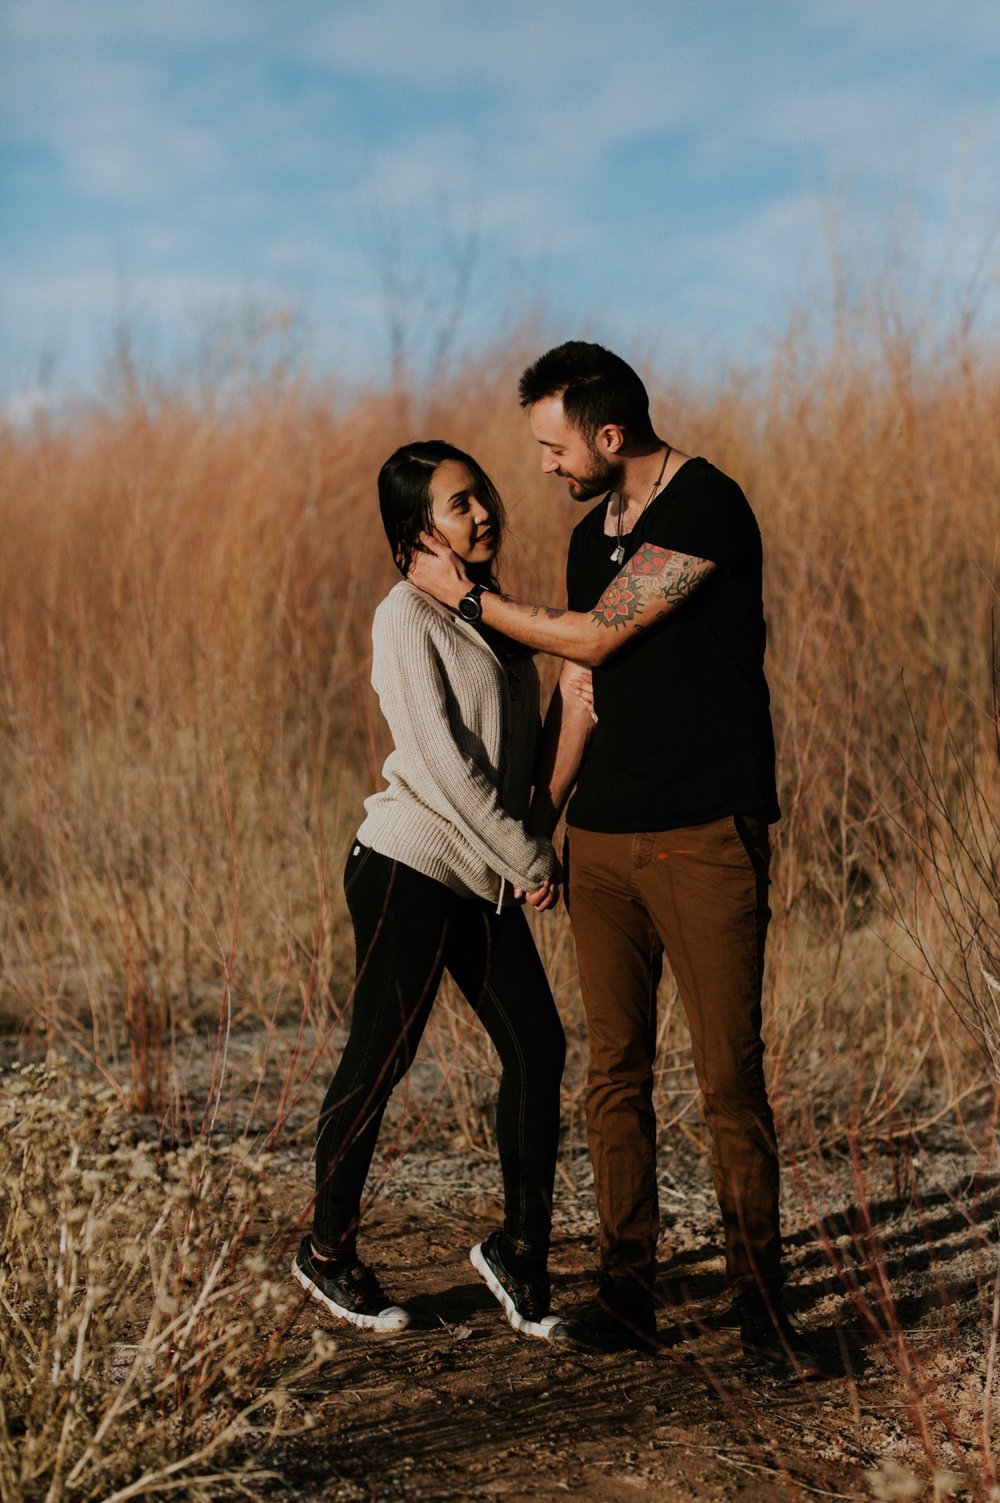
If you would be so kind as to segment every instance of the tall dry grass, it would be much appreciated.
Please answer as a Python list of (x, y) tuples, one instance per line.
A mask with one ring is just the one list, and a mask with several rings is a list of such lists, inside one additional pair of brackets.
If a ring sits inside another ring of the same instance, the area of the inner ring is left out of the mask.
[[(81, 1105), (64, 1074), (17, 1086), (17, 1103), (50, 1147), (13, 1139), (6, 1171), (20, 1188), (7, 1218), (0, 1290), (9, 1316), (48, 1299), (53, 1335), (22, 1353), (0, 1401), (28, 1439), (0, 1450), (0, 1473), (30, 1496), (128, 1496), (140, 1473), (163, 1485), (213, 1486), (209, 1464), (236, 1442), (241, 1368), (262, 1372), (259, 1332), (239, 1338), (229, 1310), (248, 1290), (234, 1254), (267, 1168), (258, 1154), (290, 1126), (306, 1139), (352, 979), (352, 940), (339, 885), (340, 864), (388, 746), (368, 680), (370, 615), (395, 578), (378, 523), (373, 481), (382, 458), (406, 437), (438, 434), (474, 451), (498, 482), (511, 514), (505, 581), (521, 597), (560, 602), (565, 541), (578, 512), (543, 479), (513, 392), (534, 342), (515, 336), (430, 394), (392, 390), (351, 397), (277, 369), (204, 389), (144, 381), (130, 364), (115, 400), (0, 434), (0, 757), (0, 1013), (5, 1031), (87, 1064), (123, 1108), (152, 1113), (192, 1158), (157, 1159), (155, 1194), (120, 1168), (102, 1136), (104, 1106)], [(995, 1120), (1000, 1099), (1000, 916), (996, 549), (1000, 526), (1000, 360), (957, 334), (928, 357), (889, 323), (819, 353), (795, 330), (762, 370), (734, 374), (709, 392), (652, 384), (657, 426), (675, 445), (708, 456), (747, 488), (765, 535), (769, 659), (784, 819), (777, 833), (767, 1000), (768, 1074), (784, 1143), (811, 1163), (939, 1121)], [(445, 992), (425, 1042), (441, 1073), (434, 1104), (470, 1148), (486, 1144), (494, 1065), (464, 1008)], [(662, 996), (658, 1098), (664, 1133), (703, 1134), (680, 1008), (668, 982)], [(571, 1039), (564, 1107), (571, 1136), (580, 1124), (584, 1046), (568, 927), (563, 914), (535, 926)], [(85, 1290), (102, 1287), (128, 1219), (140, 1238), (167, 1228), (157, 1255), (126, 1262), (136, 1292), (124, 1324), (107, 1321)], [(191, 1187), (233, 1201), (232, 1231), (190, 1227)], [(81, 1111), (89, 1181), (42, 1172), (73, 1153), (72, 1113)], [(129, 1422), (157, 1411), (139, 1472), (122, 1450)], [(250, 1133), (256, 1146), (215, 1161), (211, 1144)], [(397, 1141), (411, 1141), (427, 1104), (416, 1101)], [(164, 1291), (184, 1284), (191, 1325)], [(225, 1394), (212, 1431), (201, 1398)], [(116, 1352), (115, 1399), (98, 1397)], [(33, 1284), (23, 1270), (45, 1264), (54, 1279)], [(42, 1373), (47, 1397), (25, 1408)]]
[[(480, 455), (508, 499), (512, 529), (505, 576), (516, 593), (558, 602), (573, 506), (544, 481), (512, 392), (529, 344), (513, 340), (422, 400), (398, 391), (349, 400), (278, 370), (243, 382), (235, 399), (143, 384), (131, 366), (114, 403), (0, 435), (0, 490), (5, 546), (0, 564), (0, 737), (5, 775), (0, 796), (0, 1010), (10, 1028), (40, 1027), (127, 1078), (139, 1104), (181, 1107), (170, 1067), (177, 1043), (208, 1017), (236, 1025), (302, 1012), (318, 1023), (347, 996), (352, 951), (339, 890), (339, 865), (387, 746), (368, 680), (370, 614), (395, 577), (378, 526), (373, 480), (382, 457), (413, 432), (444, 434)], [(838, 1121), (845, 1106), (886, 1123), (923, 1093), (957, 1103), (995, 1072), (997, 722), (991, 630), (1000, 511), (999, 363), (958, 338), (926, 361), (890, 327), (864, 358), (847, 333), (822, 357), (792, 335), (756, 377), (734, 376), (709, 394), (653, 387), (658, 425), (676, 444), (708, 455), (747, 487), (766, 537), (769, 652), (783, 807), (772, 907), (770, 1032), (772, 1084), (782, 1112)], [(563, 923), (538, 927), (565, 1003), (573, 1002), (572, 957)]]

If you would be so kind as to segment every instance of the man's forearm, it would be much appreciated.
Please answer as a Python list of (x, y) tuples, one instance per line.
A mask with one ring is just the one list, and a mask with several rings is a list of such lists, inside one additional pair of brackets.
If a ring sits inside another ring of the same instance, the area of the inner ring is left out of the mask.
[(555, 690), (546, 716), (537, 770), (535, 790), (527, 825), (530, 833), (551, 838), (563, 809), (573, 789), (594, 723), (590, 710), (568, 689), (569, 677), (582, 671), (573, 665), (566, 665)]
[[(598, 607), (587, 613), (523, 603), (490, 590), (480, 596), (482, 619), (486, 625), (527, 646), (576, 663), (592, 666), (601, 661), (621, 643)], [(469, 589), (470, 583), (462, 563), (449, 552), (415, 554), (409, 576), (411, 582), (454, 610)]]
[[(657, 624), (686, 601), (716, 567), (711, 561), (642, 543), (589, 612), (561, 610), (552, 607), (521, 603), (487, 590), (480, 596), (479, 607), (485, 624), (530, 647), (588, 666), (598, 666), (633, 636)], [(463, 564), (450, 550), (438, 554), (429, 550), (415, 555), (408, 579), (455, 610), (471, 584)]]
[(588, 666), (597, 665), (620, 644), (612, 633), (595, 621), (593, 613), (584, 613), (522, 603), (490, 592), (481, 597), (484, 622), (515, 640), (536, 649)]

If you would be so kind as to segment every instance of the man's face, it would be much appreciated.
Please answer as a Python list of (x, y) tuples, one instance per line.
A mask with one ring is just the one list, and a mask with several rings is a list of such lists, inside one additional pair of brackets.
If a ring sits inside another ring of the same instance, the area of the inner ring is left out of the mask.
[(567, 479), (569, 495), (576, 501), (586, 502), (617, 488), (624, 467), (604, 445), (605, 430), (601, 430), (591, 444), (565, 417), (561, 397), (546, 397), (534, 404), (529, 410), (529, 421), (533, 435), (542, 448), (542, 472)]

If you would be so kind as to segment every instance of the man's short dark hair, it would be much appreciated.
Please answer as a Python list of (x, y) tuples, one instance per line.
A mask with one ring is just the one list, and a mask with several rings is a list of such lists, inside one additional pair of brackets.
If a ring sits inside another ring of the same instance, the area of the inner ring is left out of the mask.
[(646, 440), (654, 433), (649, 416), (648, 395), (641, 379), (623, 359), (600, 345), (581, 341), (568, 341), (544, 354), (524, 371), (520, 379), (519, 394), (522, 407), (530, 407), (544, 398), (561, 397), (566, 419), (590, 442), (600, 428), (609, 423), (619, 426), (633, 439)]

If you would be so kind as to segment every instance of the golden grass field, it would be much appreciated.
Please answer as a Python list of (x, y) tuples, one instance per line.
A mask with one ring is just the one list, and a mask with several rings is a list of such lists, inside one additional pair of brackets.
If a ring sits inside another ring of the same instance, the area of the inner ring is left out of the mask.
[[(0, 755), (0, 1016), (7, 1060), (46, 1061), (56, 1073), (1, 1073), (0, 1312), (8, 1325), (0, 1377), (0, 1491), (5, 1499), (138, 1498), (174, 1487), (190, 1497), (225, 1493), (248, 1463), (251, 1412), (280, 1427), (269, 1334), (295, 1301), (283, 1282), (245, 1315), (279, 1265), (243, 1247), (248, 1225), (278, 1192), (266, 1156), (293, 1127), (301, 1140), (300, 1222), (308, 1205), (307, 1118), (351, 984), (352, 944), (338, 879), (344, 855), (388, 745), (368, 679), (370, 615), (396, 576), (379, 527), (373, 482), (382, 459), (406, 437), (442, 436), (474, 452), (500, 486), (511, 522), (502, 578), (514, 595), (560, 605), (565, 542), (578, 513), (557, 482), (545, 482), (515, 394), (518, 371), (542, 347), (522, 333), (427, 393), (395, 389), (355, 395), (276, 369), (259, 376), (235, 367), (213, 394), (124, 373), (115, 399), (0, 433)], [(1000, 1110), (1000, 604), (1000, 357), (959, 334), (930, 353), (887, 324), (862, 358), (846, 335), (822, 354), (794, 332), (753, 372), (733, 371), (706, 392), (650, 380), (657, 430), (688, 452), (705, 454), (747, 489), (764, 534), (769, 652), (784, 820), (776, 832), (766, 1019), (769, 1081), (784, 1146), (801, 1161), (947, 1129), (988, 1144)], [(488, 1142), (489, 1053), (445, 994), (425, 1044), (428, 1062), (444, 1071), (434, 1110), (471, 1152)], [(579, 1143), (583, 1048), (569, 932), (562, 914), (534, 925), (572, 1041), (564, 1101), (569, 1143)], [(701, 1136), (698, 1103), (675, 998), (664, 985), (659, 1092), (663, 1135)], [(999, 1318), (989, 1274), (981, 1350), (986, 1396), (965, 1485), (983, 1501), (997, 1485), (992, 1403)], [(921, 1488), (940, 1463), (933, 1424), (912, 1420)], [(296, 1371), (313, 1374), (330, 1355), (321, 1338)], [(249, 1066), (231, 1067), (237, 1040), (252, 1041)], [(229, 1196), (224, 1228), (210, 1211)]]

